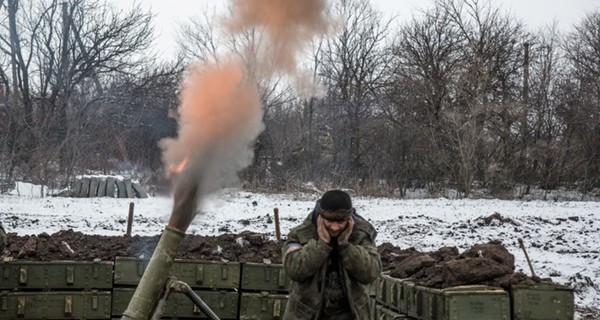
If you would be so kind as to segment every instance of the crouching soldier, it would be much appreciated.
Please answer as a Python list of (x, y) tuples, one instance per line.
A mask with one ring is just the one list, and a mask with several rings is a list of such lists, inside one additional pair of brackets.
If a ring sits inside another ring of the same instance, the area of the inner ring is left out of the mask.
[(291, 230), (283, 249), (283, 264), (286, 275), (291, 279), (289, 297), (283, 320), (308, 319), (364, 320), (369, 318), (369, 302), (368, 285), (379, 276), (381, 269), (381, 261), (375, 244), (376, 232), (373, 226), (355, 212), (349, 194), (339, 190), (332, 190), (326, 192), (316, 204), (315, 208), (300, 225)]

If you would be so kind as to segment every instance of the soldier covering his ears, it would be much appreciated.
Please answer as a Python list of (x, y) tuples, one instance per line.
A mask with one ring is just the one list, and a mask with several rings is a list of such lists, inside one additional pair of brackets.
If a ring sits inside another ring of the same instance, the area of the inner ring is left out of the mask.
[(298, 319), (335, 319), (339, 320), (354, 319), (358, 320), (369, 319), (369, 298), (367, 286), (378, 277), (381, 271), (381, 261), (375, 244), (376, 232), (372, 225), (356, 213), (349, 195), (341, 190), (326, 191), (316, 204), (315, 208), (300, 225), (291, 230), (283, 249), (283, 266), (287, 276), (291, 279), (289, 299), (283, 319), (293, 320)]

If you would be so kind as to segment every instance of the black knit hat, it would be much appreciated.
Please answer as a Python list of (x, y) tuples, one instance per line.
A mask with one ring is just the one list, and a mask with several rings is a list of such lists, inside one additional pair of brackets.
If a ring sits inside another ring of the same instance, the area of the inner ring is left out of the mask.
[(352, 207), (352, 202), (350, 196), (346, 192), (339, 190), (331, 190), (326, 192), (325, 192), (319, 202), (320, 209), (319, 212), (323, 217), (329, 220), (345, 220), (349, 218), (353, 212)]

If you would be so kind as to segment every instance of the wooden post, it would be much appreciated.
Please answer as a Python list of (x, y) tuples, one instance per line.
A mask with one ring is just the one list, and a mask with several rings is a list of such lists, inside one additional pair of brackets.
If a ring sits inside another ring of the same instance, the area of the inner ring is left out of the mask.
[(276, 237), (277, 241), (280, 241), (281, 239), (280, 229), (279, 220), (279, 212), (278, 208), (274, 208), (274, 212), (275, 226)]
[(522, 239), (520, 237), (518, 240), (519, 245), (523, 251), (525, 255), (526, 260), (529, 266), (530, 270), (532, 274), (532, 278), (536, 278), (537, 277), (535, 273), (531, 262), (529, 257)]
[(127, 227), (126, 236), (131, 237), (132, 225), (134, 210), (134, 203), (132, 202), (130, 202), (129, 209), (129, 211), (127, 223)]

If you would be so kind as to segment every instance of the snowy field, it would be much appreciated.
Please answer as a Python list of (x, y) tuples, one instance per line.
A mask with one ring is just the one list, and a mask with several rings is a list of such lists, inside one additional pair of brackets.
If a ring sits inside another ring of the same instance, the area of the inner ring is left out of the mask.
[[(523, 238), (537, 276), (551, 278), (555, 282), (570, 285), (576, 289), (576, 305), (597, 308), (600, 304), (600, 211), (600, 202), (558, 201), (451, 200), (441, 199), (405, 200), (355, 197), (353, 201), (358, 213), (373, 223), (379, 233), (376, 244), (389, 242), (404, 249), (413, 247), (421, 251), (432, 251), (444, 246), (456, 246), (462, 251), (476, 244), (500, 239), (515, 257), (517, 271), (532, 274), (523, 253), (516, 239)], [(87, 234), (118, 235), (125, 233), (130, 203), (134, 203), (134, 216), (132, 233), (142, 235), (155, 235), (161, 232), (169, 217), (172, 201), (169, 197), (155, 197), (144, 199), (89, 198), (73, 198), (39, 197), (40, 192), (34, 186), (20, 185), (18, 192), (0, 196), (0, 219), (7, 232), (14, 232), (20, 235), (35, 235), (45, 232), (51, 234), (68, 228)], [(211, 197), (205, 201), (202, 212), (197, 216), (187, 232), (192, 234), (217, 235), (224, 233), (238, 233), (245, 230), (262, 233), (275, 237), (274, 208), (279, 210), (281, 231), (283, 236), (309, 213), (319, 195), (261, 194), (231, 190)], [(496, 219), (485, 219), (495, 215)]]

